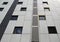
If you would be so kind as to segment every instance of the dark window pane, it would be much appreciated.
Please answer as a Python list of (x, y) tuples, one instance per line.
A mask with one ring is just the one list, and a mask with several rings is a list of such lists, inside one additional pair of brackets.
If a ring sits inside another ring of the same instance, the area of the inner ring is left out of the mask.
[(49, 34), (57, 34), (57, 31), (55, 26), (48, 26), (48, 30)]
[(46, 20), (46, 19), (45, 15), (40, 15), (39, 18), (39, 20)]
[(0, 11), (3, 11), (4, 8), (0, 8)]
[(50, 11), (50, 8), (48, 7), (44, 7), (44, 10), (46, 10)]
[(18, 2), (18, 4), (23, 4), (23, 2)]
[(8, 2), (3, 2), (3, 6), (4, 5), (8, 4)]
[(48, 2), (43, 2), (43, 4), (48, 4)]
[(26, 11), (26, 7), (22, 7), (21, 10), (22, 11)]
[(17, 20), (18, 16), (19, 15), (12, 15), (11, 19), (9, 20)]
[(24, 27), (15, 27), (14, 30), (13, 34), (22, 34), (22, 28)]

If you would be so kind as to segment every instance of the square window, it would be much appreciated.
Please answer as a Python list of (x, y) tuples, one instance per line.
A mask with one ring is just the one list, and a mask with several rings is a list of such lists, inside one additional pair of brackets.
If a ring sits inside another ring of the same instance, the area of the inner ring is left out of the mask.
[(0, 8), (0, 11), (3, 11), (4, 8)]
[(39, 18), (39, 20), (46, 20), (46, 19), (45, 15), (40, 15)]
[(23, 2), (18, 2), (18, 4), (23, 4)]
[(57, 34), (57, 31), (55, 26), (48, 26), (48, 30), (49, 34)]
[(50, 8), (48, 7), (44, 7), (44, 10), (49, 10), (50, 12)]
[(23, 27), (21, 26), (16, 26), (14, 29), (13, 34), (22, 34), (22, 31)]
[(27, 8), (26, 7), (22, 7), (20, 11), (26, 11)]
[(48, 4), (48, 2), (43, 2), (43, 4)]
[(11, 20), (17, 20), (18, 16), (19, 15), (12, 15)]
[(8, 4), (8, 2), (3, 2), (3, 6), (4, 5)]

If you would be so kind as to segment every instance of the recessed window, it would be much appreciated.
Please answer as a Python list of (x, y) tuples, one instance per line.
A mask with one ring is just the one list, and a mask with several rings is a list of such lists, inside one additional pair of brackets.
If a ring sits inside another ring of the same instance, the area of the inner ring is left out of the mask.
[(13, 34), (22, 34), (22, 31), (23, 27), (21, 26), (16, 26), (14, 29)]
[(57, 31), (55, 26), (48, 26), (48, 30), (49, 34), (57, 34)]
[(50, 11), (50, 8), (48, 7), (44, 7), (44, 10), (46, 10)]
[(4, 8), (0, 8), (0, 11), (3, 11)]
[(26, 7), (22, 7), (20, 11), (26, 11), (27, 8)]
[(46, 20), (46, 19), (45, 15), (39, 15), (39, 20)]
[(4, 5), (8, 4), (8, 2), (3, 2), (3, 6)]
[(43, 4), (48, 4), (48, 2), (43, 2)]
[(18, 2), (18, 4), (23, 4), (23, 2)]
[(18, 16), (19, 15), (12, 15), (11, 19), (9, 20), (17, 20)]

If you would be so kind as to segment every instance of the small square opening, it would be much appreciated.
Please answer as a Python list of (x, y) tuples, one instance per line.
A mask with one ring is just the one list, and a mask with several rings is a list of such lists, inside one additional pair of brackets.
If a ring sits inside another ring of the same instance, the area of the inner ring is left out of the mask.
[(44, 3), (43, 1), (43, 4), (47, 4), (49, 3), (45, 1)]
[(22, 31), (23, 27), (21, 26), (16, 26), (14, 29), (13, 34), (22, 34)]
[(39, 20), (46, 20), (46, 19), (45, 15), (39, 15)]
[(0, 8), (0, 11), (3, 11), (4, 8)]
[(18, 4), (23, 4), (23, 2), (18, 2)]
[(26, 11), (27, 8), (26, 7), (22, 7), (20, 11)]
[(4, 5), (8, 4), (8, 2), (3, 2), (3, 6)]
[(17, 20), (18, 16), (19, 15), (12, 15), (11, 20)]
[(55, 26), (48, 26), (48, 30), (49, 34), (57, 34), (57, 31)]
[(48, 7), (44, 7), (45, 12), (46, 10), (50, 11), (50, 8)]

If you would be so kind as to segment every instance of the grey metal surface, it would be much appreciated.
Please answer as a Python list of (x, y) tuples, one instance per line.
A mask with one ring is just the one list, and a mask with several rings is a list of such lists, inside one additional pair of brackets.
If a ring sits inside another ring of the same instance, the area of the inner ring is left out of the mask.
[(34, 26), (38, 26), (38, 17), (37, 16), (33, 16), (33, 21), (32, 25)]
[(32, 41), (39, 41), (39, 38), (38, 27), (32, 27)]

